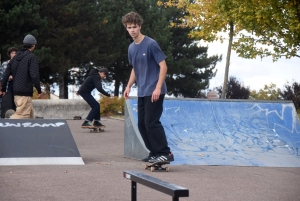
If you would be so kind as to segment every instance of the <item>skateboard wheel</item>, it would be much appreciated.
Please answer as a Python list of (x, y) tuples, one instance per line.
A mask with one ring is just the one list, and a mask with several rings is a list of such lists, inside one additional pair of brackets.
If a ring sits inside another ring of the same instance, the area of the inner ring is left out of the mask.
[(166, 172), (169, 172), (169, 167), (167, 167), (165, 168)]
[(148, 165), (146, 163), (145, 165), (145, 169), (148, 169)]
[(154, 172), (155, 171), (155, 167), (152, 166), (151, 168), (151, 172)]
[(90, 130), (90, 133), (92, 133), (92, 130)]

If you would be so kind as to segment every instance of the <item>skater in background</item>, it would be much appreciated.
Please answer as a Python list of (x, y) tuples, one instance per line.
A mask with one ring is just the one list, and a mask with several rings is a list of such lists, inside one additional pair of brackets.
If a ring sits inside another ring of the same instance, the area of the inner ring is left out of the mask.
[(143, 20), (137, 12), (131, 12), (122, 17), (122, 22), (133, 40), (128, 49), (128, 55), (129, 63), (133, 66), (128, 83), (123, 95), (125, 99), (129, 99), (130, 88), (136, 81), (138, 89), (138, 127), (146, 147), (150, 151), (149, 155), (142, 161), (153, 163), (160, 162), (169, 162), (174, 161), (174, 157), (169, 148), (165, 132), (160, 120), (163, 110), (163, 105), (164, 97), (167, 92), (167, 89), (165, 79), (167, 73), (166, 56), (161, 50), (157, 42), (151, 38), (142, 34), (141, 29)]
[(105, 127), (100, 121), (100, 106), (99, 102), (95, 100), (95, 99), (91, 94), (91, 93), (95, 88), (101, 93), (106, 96), (111, 97), (113, 97), (113, 94), (110, 94), (103, 89), (102, 86), (102, 80), (108, 75), (108, 71), (106, 68), (102, 68), (98, 70), (92, 69), (80, 87), (77, 93), (76, 94), (81, 96), (90, 106), (91, 110), (82, 125), (82, 128), (99, 127)]
[[(6, 95), (2, 98), (1, 107), (1, 118), (5, 118), (5, 114), (7, 110), (11, 109), (15, 111), (16, 110), (16, 106), (14, 102), (13, 87), (13, 78), (11, 74), (9, 77), (8, 85), (7, 83)], [(18, 49), (14, 47), (9, 47), (11, 48), (8, 48), (7, 54), (10, 59), (2, 63), (2, 64), (0, 67), (0, 96), (2, 95), (1, 86), (2, 81), (2, 77), (6, 69), (8, 64), (13, 57), (17, 54)]]

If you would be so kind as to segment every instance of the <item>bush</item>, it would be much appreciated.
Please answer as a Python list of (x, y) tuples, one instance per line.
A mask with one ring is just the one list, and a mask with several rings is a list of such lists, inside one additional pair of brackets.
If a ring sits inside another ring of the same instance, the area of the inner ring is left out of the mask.
[(100, 103), (100, 110), (101, 116), (107, 116), (120, 115), (124, 115), (124, 97), (119, 98), (117, 97), (112, 98), (101, 95), (99, 96), (101, 97), (99, 101)]
[[(41, 82), (40, 83), (42, 91), (42, 97), (39, 99), (50, 99), (50, 85), (46, 83), (47, 84), (45, 84)], [(33, 95), (32, 99), (38, 99), (38, 93), (35, 87), (33, 89)]]
[[(42, 97), (39, 99), (50, 99), (50, 94), (42, 92)], [(34, 87), (33, 91), (33, 95), (32, 99), (38, 99), (38, 93), (36, 89)]]

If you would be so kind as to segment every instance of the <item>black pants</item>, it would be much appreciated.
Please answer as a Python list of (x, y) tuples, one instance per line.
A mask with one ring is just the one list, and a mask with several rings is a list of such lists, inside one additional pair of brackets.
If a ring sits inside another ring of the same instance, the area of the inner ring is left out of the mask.
[(5, 114), (7, 110), (12, 109), (16, 111), (16, 106), (14, 102), (14, 97), (12, 89), (8, 89), (5, 95), (5, 96), (2, 97), (1, 112), (1, 118), (5, 118)]
[(142, 97), (138, 97), (138, 127), (141, 135), (144, 141), (145, 145), (150, 152), (149, 155), (151, 156), (155, 156), (168, 155), (170, 152), (170, 147), (169, 149), (164, 129), (160, 121), (160, 118), (162, 114), (163, 109), (163, 105), (164, 95), (160, 95), (159, 100), (155, 102), (151, 102), (151, 96)]
[(91, 110), (86, 118), (86, 120), (92, 121), (95, 120), (99, 121), (100, 119), (100, 105), (98, 101), (96, 101), (94, 97), (90, 94), (80, 94), (85, 101), (89, 104), (92, 109)]

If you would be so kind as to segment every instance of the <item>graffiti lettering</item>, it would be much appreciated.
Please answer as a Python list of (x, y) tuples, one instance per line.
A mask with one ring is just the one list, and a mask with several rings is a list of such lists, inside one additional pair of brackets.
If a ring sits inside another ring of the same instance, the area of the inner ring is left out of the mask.
[(65, 124), (66, 123), (61, 122), (51, 123), (43, 123), (43, 124), (27, 122), (25, 123), (11, 123), (5, 122), (7, 123), (0, 123), (0, 127), (59, 127)]

